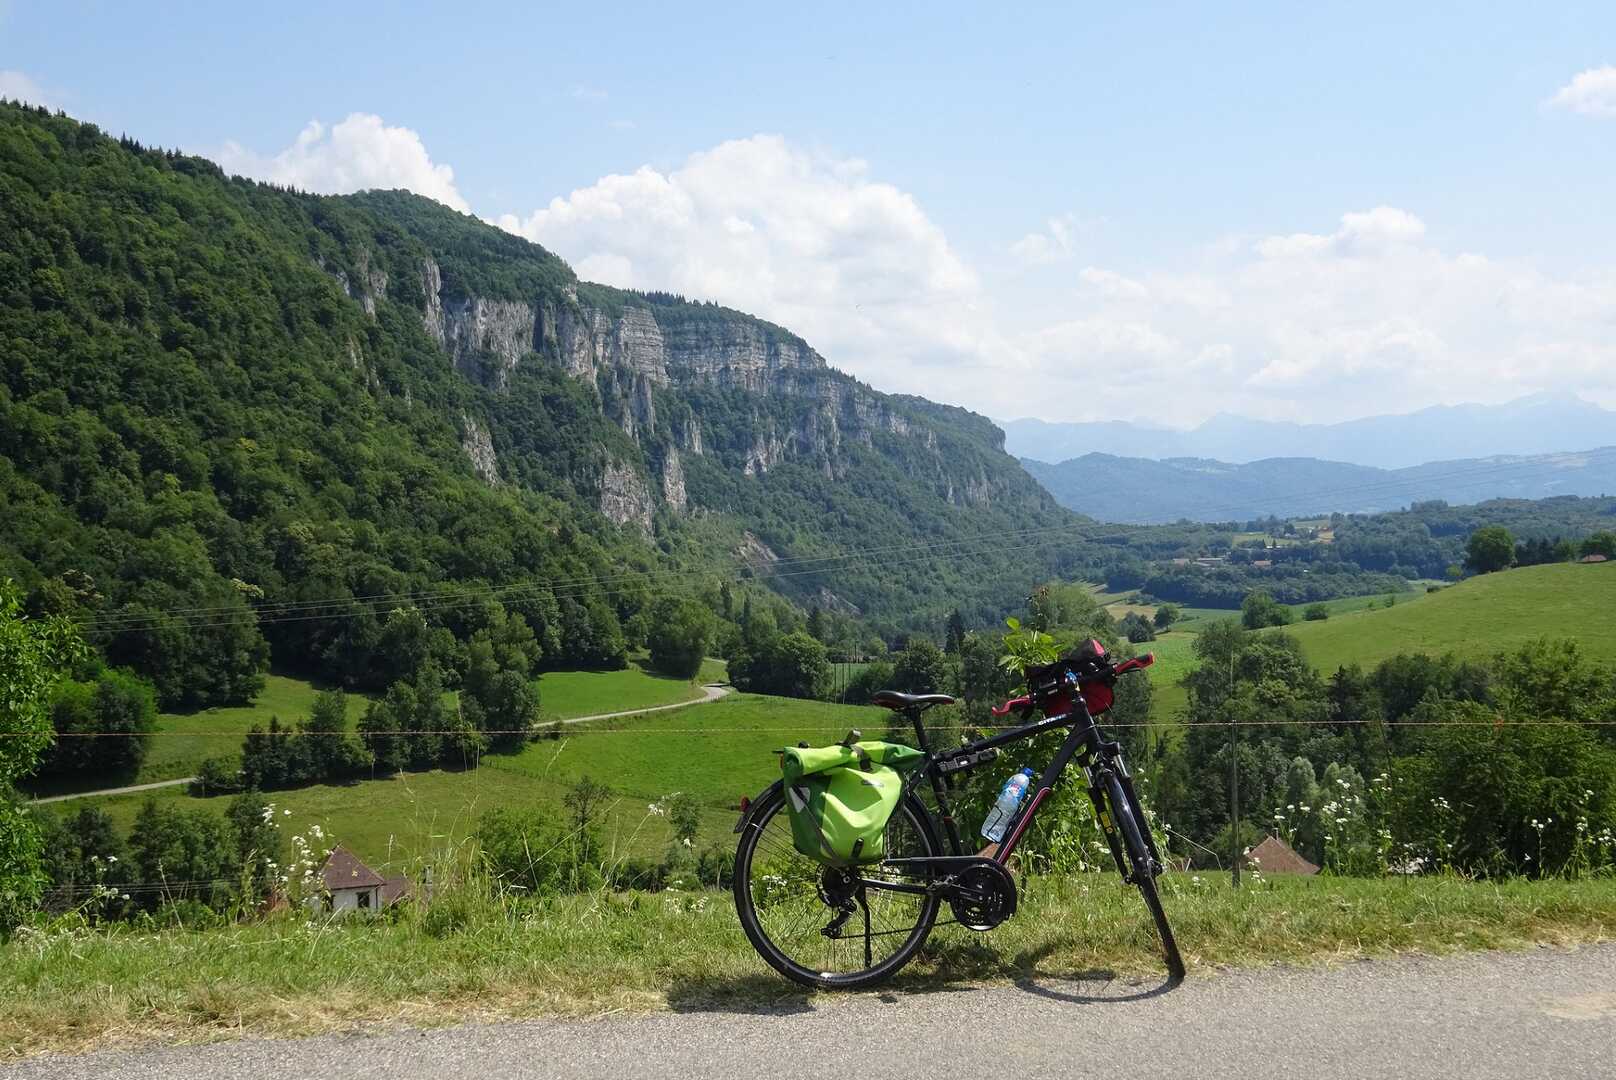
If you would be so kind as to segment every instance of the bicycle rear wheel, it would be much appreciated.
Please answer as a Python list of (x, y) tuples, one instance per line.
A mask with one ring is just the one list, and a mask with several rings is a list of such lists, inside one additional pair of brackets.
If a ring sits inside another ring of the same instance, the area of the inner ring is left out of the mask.
[(1139, 890), (1150, 913), (1171, 978), (1176, 982), (1184, 977), (1187, 970), (1161, 902), (1155, 879), (1160, 870), (1144, 833), (1145, 819), (1135, 800), (1116, 774), (1108, 770), (1105, 777), (1105, 794), (1110, 805), (1114, 824), (1121, 835), (1132, 881)]
[[(782, 789), (777, 786), (761, 797), (742, 833), (736, 856), (733, 891), (742, 928), (761, 957), (784, 976), (805, 986), (827, 989), (854, 989), (875, 984), (897, 972), (923, 945), (937, 917), (939, 903), (936, 895), (899, 892), (861, 884), (866, 881), (923, 884), (930, 875), (905, 875), (876, 864), (849, 872), (825, 867), (795, 850)], [(905, 796), (886, 828), (885, 852), (889, 858), (937, 856), (943, 852), (926, 808), (911, 794)]]

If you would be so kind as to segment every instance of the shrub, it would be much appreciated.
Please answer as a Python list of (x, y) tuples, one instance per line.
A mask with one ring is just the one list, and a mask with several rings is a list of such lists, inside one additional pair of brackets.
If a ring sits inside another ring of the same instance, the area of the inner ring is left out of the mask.
[(1308, 606), (1305, 610), (1304, 617), (1306, 621), (1326, 621), (1329, 617), (1329, 609), (1324, 603), (1316, 603)]

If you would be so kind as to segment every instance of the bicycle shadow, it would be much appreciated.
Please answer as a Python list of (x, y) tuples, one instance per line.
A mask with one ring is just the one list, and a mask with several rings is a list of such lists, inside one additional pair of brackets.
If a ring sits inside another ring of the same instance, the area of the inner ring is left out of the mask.
[(814, 1011), (812, 1000), (814, 992), (786, 981), (781, 976), (771, 973), (735, 977), (697, 976), (683, 980), (667, 991), (666, 1000), (671, 1011), (683, 1013), (728, 1013), (761, 1016), (794, 1016)]
[[(1053, 941), (1034, 949), (1024, 951), (1015, 958), (1014, 964), (1022, 972), (1011, 981), (1019, 990), (1038, 996), (1070, 1004), (1122, 1004), (1147, 1000), (1167, 994), (1181, 985), (1184, 978), (1170, 974), (1163, 976), (1160, 982), (1152, 984), (1149, 978), (1125, 980), (1113, 969), (1098, 968), (1066, 973), (1042, 973), (1037, 970), (1038, 963), (1063, 946), (1061, 941)], [(1071, 990), (1055, 988), (1046, 984), (1051, 982), (1076, 984), (1079, 989)]]

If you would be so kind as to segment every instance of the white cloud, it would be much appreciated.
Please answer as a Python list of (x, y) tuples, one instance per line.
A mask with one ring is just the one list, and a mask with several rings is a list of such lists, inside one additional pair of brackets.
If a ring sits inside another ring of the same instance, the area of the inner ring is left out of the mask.
[(1078, 224), (1076, 214), (1068, 213), (1061, 216), (1047, 219), (1044, 230), (1027, 234), (1010, 246), (1010, 253), (1023, 262), (1033, 265), (1041, 265), (1056, 262), (1072, 253)]
[(945, 235), (907, 192), (870, 178), (865, 162), (810, 152), (778, 136), (762, 135), (722, 143), (665, 172), (646, 165), (631, 174), (614, 173), (523, 218), (506, 214), (498, 224), (550, 248), (571, 261), (582, 277), (623, 287), (669, 290), (758, 314), (800, 333), (835, 364), (888, 389), (937, 393), (937, 367), (976, 358), (999, 348), (980, 310), (980, 282), (950, 247)]
[(1390, 245), (1410, 243), (1419, 239), (1425, 233), (1425, 225), (1418, 217), (1404, 210), (1386, 206), (1379, 206), (1367, 211), (1347, 213), (1341, 216), (1341, 227), (1331, 235), (1318, 235), (1301, 233), (1265, 238), (1258, 243), (1257, 249), (1264, 257), (1275, 258), (1312, 255), (1330, 252), (1341, 254), (1360, 253)]
[(329, 128), (318, 120), (310, 121), (290, 146), (271, 157), (264, 157), (230, 141), (219, 155), (219, 163), (228, 171), (305, 190), (323, 193), (345, 193), (374, 188), (404, 188), (466, 213), (470, 208), (456, 188), (452, 167), (433, 162), (417, 132), (409, 128), (385, 125), (379, 116), (355, 112)]
[(603, 89), (583, 84), (573, 84), (567, 91), (569, 97), (582, 101), (604, 101), (609, 97), (608, 92)]
[(1549, 100), (1548, 104), (1585, 115), (1605, 117), (1616, 117), (1616, 66), (1607, 65), (1597, 68), (1590, 68), (1578, 74)]
[(33, 79), (23, 72), (14, 70), (0, 70), (0, 99), (7, 99), (49, 108), (55, 107), (42, 89)]
[(1570, 390), (1597, 400), (1616, 400), (1616, 276), (1608, 272), (1583, 280), (1554, 276), (1526, 263), (1444, 251), (1430, 244), (1418, 216), (1385, 206), (1343, 216), (1335, 232), (1273, 236), (1185, 256), (1189, 270), (1169, 268), (1137, 276), (1136, 288), (1115, 287), (1129, 278), (1088, 267), (1062, 312), (1063, 322), (1083, 334), (1038, 332), (1025, 340), (1031, 367), (1053, 382), (1098, 361), (1122, 373), (1115, 383), (1073, 378), (1074, 395), (1085, 382), (1082, 416), (1147, 416), (1189, 423), (1220, 409), (1284, 418), (1326, 420), (1470, 400), (1499, 401), (1537, 390)]

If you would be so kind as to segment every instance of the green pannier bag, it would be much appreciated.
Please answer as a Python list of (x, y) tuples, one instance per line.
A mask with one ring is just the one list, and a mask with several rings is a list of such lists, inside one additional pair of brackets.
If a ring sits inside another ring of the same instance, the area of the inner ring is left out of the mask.
[(925, 754), (907, 745), (874, 741), (815, 748), (786, 748), (780, 754), (786, 807), (797, 851), (829, 866), (846, 867), (877, 862), (885, 856), (885, 828), (902, 795), (903, 778), (900, 773), (923, 763)]

